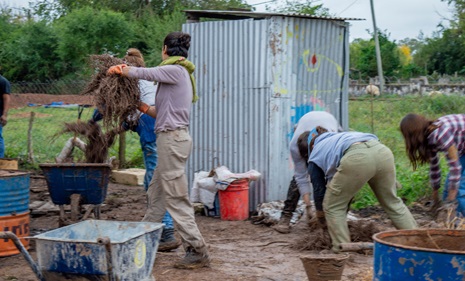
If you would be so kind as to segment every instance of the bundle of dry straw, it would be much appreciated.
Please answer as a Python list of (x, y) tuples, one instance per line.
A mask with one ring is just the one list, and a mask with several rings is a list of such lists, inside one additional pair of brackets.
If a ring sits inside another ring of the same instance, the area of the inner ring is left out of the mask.
[(128, 118), (138, 114), (137, 107), (140, 100), (140, 93), (138, 85), (138, 79), (125, 77), (118, 75), (107, 75), (108, 68), (114, 65), (123, 64), (124, 60), (107, 55), (92, 55), (90, 58), (90, 67), (96, 71), (90, 83), (86, 87), (82, 93), (84, 95), (89, 95), (93, 97), (93, 102), (103, 116), (103, 129), (110, 130), (120, 127), (123, 122), (127, 122), (130, 126), (135, 124), (137, 118)]
[(65, 127), (62, 132), (63, 133), (69, 132), (81, 135), (85, 138), (87, 144), (84, 152), (86, 160), (86, 163), (104, 163), (107, 161), (109, 149), (114, 142), (116, 137), (120, 132), (120, 128), (116, 128), (112, 130), (109, 130), (105, 133), (103, 133), (99, 125), (96, 122), (90, 121), (86, 123), (81, 122), (73, 123), (65, 123), (64, 125)]

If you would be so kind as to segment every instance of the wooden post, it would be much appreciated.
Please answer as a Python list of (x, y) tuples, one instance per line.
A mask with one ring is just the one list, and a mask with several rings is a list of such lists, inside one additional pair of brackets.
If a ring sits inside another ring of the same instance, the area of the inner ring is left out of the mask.
[(119, 168), (121, 169), (125, 167), (125, 153), (126, 143), (125, 132), (121, 132), (119, 135)]
[(35, 112), (30, 112), (30, 116), (28, 132), (28, 162), (32, 164), (34, 163), (33, 154), (32, 134), (32, 130), (35, 114)]

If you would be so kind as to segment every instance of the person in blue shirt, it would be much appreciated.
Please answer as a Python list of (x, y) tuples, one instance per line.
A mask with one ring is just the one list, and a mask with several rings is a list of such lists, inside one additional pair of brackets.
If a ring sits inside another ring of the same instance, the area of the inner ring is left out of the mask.
[(9, 108), (10, 99), (11, 87), (10, 83), (6, 78), (1, 75), (0, 76), (0, 92), (1, 96), (0, 101), (0, 158), (4, 158), (5, 148), (4, 140), (3, 135), (3, 127), (6, 126), (7, 122), (7, 116)]
[(315, 205), (318, 215), (321, 220), (323, 210), (332, 243), (332, 252), (340, 252), (340, 243), (350, 243), (350, 235), (346, 219), (349, 203), (355, 195), (366, 183), (370, 186), (379, 202), (390, 218), (397, 229), (413, 229), (417, 227), (416, 221), (402, 200), (397, 196), (396, 181), (396, 172), (393, 154), (389, 148), (382, 144), (376, 136), (372, 134), (357, 132), (345, 132), (337, 133), (325, 132), (317, 127), (307, 140), (301, 140), (298, 145), (309, 152), (309, 173), (313, 184)]

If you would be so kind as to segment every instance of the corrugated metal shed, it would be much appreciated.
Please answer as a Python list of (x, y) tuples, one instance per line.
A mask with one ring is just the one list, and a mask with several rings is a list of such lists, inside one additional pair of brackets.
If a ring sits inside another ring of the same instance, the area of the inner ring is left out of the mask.
[[(197, 66), (196, 75), (200, 99), (193, 107), (190, 131), (193, 137), (194, 148), (188, 163), (188, 182), (192, 182), (195, 172), (203, 170), (208, 171), (219, 165), (225, 165), (233, 172), (245, 172), (253, 168), (261, 173), (263, 178), (250, 184), (250, 209), (254, 211), (258, 203), (285, 199), (293, 171), (293, 166), (289, 151), (289, 145), (295, 124), (306, 113), (313, 110), (325, 110), (334, 114), (344, 128), (348, 128), (348, 76), (349, 62), (348, 19), (318, 17), (305, 15), (224, 11), (186, 11), (189, 20), (183, 27), (183, 31), (191, 34), (192, 38), (189, 58)], [(219, 18), (224, 20), (198, 22), (200, 17)]]

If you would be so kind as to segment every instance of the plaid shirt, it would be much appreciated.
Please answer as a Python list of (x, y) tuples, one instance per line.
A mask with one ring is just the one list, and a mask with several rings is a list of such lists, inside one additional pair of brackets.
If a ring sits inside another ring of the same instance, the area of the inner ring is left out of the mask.
[(459, 157), (465, 154), (465, 114), (458, 114), (454, 115), (447, 115), (439, 118), (434, 124), (440, 126), (428, 136), (428, 143), (436, 147), (430, 162), (430, 179), (433, 189), (440, 189), (441, 173), (439, 162), (438, 152), (444, 152), (449, 166), (449, 187), (445, 188), (453, 189), (457, 189), (460, 182), (462, 168), (459, 159), (453, 161), (449, 155), (448, 150), (453, 144), (457, 148)]

